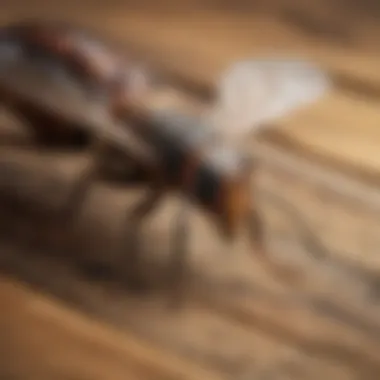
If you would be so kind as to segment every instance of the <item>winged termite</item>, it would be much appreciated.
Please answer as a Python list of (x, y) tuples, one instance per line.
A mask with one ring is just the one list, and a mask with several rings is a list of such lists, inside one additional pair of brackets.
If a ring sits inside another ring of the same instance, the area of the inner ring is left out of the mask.
[(164, 188), (153, 188), (151, 194), (140, 206), (144, 211), (135, 220), (135, 226), (157, 205), (168, 186), (180, 191), (184, 195), (183, 208), (179, 213), (174, 240), (176, 244), (173, 248), (174, 266), (171, 271), (178, 280), (181, 275), (188, 245), (186, 241), (189, 229), (187, 200), (197, 203), (213, 217), (222, 237), (232, 240), (244, 224), (250, 227), (251, 236), (256, 244), (255, 252), (266, 269), (275, 274), (288, 280), (293, 278), (294, 272), (288, 268), (274, 263), (264, 252), (262, 242), (261, 220), (257, 214), (250, 182), (253, 167), (250, 156), (241, 152), (234, 143), (247, 138), (248, 134), (266, 126), (280, 117), (317, 100), (329, 89), (329, 80), (322, 71), (305, 61), (267, 59), (241, 62), (231, 67), (221, 79), (219, 85), (219, 94), (212, 107), (199, 116), (179, 114), (172, 110), (149, 110), (142, 103), (134, 102), (124, 103), (116, 112), (121, 119), (128, 120), (131, 126), (139, 136), (156, 150), (162, 170)]
[[(117, 69), (108, 70), (109, 66), (103, 62), (119, 62), (117, 58), (107, 60), (113, 53), (94, 54), (100, 49), (85, 49), (81, 38), (77, 44), (78, 34), (63, 29), (57, 29), (54, 34), (39, 26), (36, 40), (29, 44), (29, 53), (39, 51), (39, 59), (36, 65), (27, 60), (20, 76), (12, 74), (13, 58), (9, 48), (4, 56), (12, 62), (5, 71), (4, 63), (0, 64), (0, 93), (10, 106), (21, 99), (33, 103), (36, 110), (50, 116), (50, 125), (59, 124), (64, 120), (77, 121), (94, 131), (94, 160), (75, 190), (72, 203), (78, 209), (98, 170), (101, 149), (104, 145), (104, 136), (110, 137), (107, 143), (119, 145), (118, 136), (128, 135), (129, 144), (125, 143), (122, 148), (127, 155), (146, 175), (149, 194), (130, 212), (134, 240), (129, 242), (137, 253), (139, 231), (142, 223), (168, 193), (173, 190), (182, 194), (183, 200), (173, 239), (173, 258), (170, 272), (176, 282), (182, 277), (187, 250), (189, 202), (197, 204), (211, 216), (219, 230), (221, 236), (229, 240), (234, 239), (242, 226), (249, 226), (252, 239), (259, 247), (254, 251), (266, 269), (277, 275), (290, 278), (288, 269), (272, 261), (264, 252), (261, 239), (261, 221), (256, 212), (251, 186), (251, 173), (253, 168), (249, 156), (239, 151), (233, 143), (245, 138), (250, 133), (299, 107), (315, 100), (328, 89), (328, 81), (325, 75), (317, 68), (304, 61), (259, 59), (238, 63), (228, 70), (219, 82), (219, 94), (213, 106), (202, 114), (188, 114), (164, 107), (151, 107), (148, 98), (160, 89), (149, 90), (141, 76), (135, 74), (141, 71), (128, 71), (122, 64), (114, 65)], [(51, 68), (56, 66), (46, 59), (46, 54), (65, 69), (74, 65), (80, 83), (78, 96), (77, 80), (64, 81), (55, 71), (49, 76)], [(32, 67), (40, 69), (41, 78), (30, 74), (27, 79), (38, 81), (28, 91), (24, 85), (26, 79), (21, 77)], [(54, 78), (50, 82), (51, 89), (38, 90), (45, 77)], [(84, 78), (97, 85), (83, 93), (82, 83)], [(41, 51), (43, 63), (48, 63), (46, 70), (41, 71)], [(24, 105), (20, 112), (25, 116), (30, 117)], [(30, 41), (30, 37), (22, 33), (21, 41)], [(4, 46), (14, 41), (7, 36)], [(53, 107), (57, 112), (51, 114)], [(94, 90), (97, 96), (91, 96)]]

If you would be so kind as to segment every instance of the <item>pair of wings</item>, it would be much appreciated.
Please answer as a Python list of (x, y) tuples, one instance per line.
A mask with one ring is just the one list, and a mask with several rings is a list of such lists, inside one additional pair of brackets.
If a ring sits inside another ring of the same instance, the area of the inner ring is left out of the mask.
[(271, 123), (292, 112), (316, 101), (330, 89), (330, 82), (328, 76), (320, 69), (309, 62), (302, 60), (293, 60), (280, 58), (276, 59), (261, 58), (237, 62), (231, 66), (221, 77), (218, 84), (218, 98), (208, 116), (211, 125), (221, 133), (227, 141), (242, 139), (251, 133), (257, 132), (262, 128), (268, 127)]
[[(326, 74), (314, 65), (304, 60), (265, 58), (256, 58), (235, 63), (222, 75), (217, 86), (217, 96), (213, 104), (203, 116), (205, 127), (219, 134), (225, 141), (237, 141), (299, 108), (316, 101), (329, 89), (330, 83)], [(34, 65), (19, 58), (17, 51), (0, 49), (0, 88), (9, 88), (25, 97), (66, 117), (80, 121), (102, 132), (111, 139), (122, 141), (122, 137), (115, 128), (110, 128), (110, 124), (115, 123), (109, 117), (102, 106), (84, 94), (80, 87), (73, 81), (68, 79), (59, 67)]]

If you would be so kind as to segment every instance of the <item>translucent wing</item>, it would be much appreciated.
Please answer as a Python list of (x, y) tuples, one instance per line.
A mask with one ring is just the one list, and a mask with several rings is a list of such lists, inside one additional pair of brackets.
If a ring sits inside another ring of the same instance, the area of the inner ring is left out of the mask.
[(218, 98), (212, 110), (208, 115), (211, 124), (226, 138), (236, 140), (267, 125), (266, 123), (273, 121), (299, 108), (315, 101), (329, 89), (329, 80), (324, 72), (310, 63), (302, 60), (278, 59), (257, 59), (238, 62), (225, 72), (218, 85)]

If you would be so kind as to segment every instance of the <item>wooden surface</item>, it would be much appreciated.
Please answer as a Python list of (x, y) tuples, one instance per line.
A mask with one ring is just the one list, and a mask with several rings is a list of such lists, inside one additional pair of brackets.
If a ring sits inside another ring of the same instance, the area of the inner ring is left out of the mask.
[(109, 378), (123, 380), (127, 378), (184, 379), (218, 379), (212, 372), (204, 371), (167, 353), (163, 354), (156, 348), (143, 344), (128, 332), (121, 333), (66, 309), (49, 298), (38, 295), (30, 291), (22, 285), (4, 277), (1, 281), (0, 301), (3, 309), (0, 319), (3, 340), (7, 337), (8, 345), (2, 347), (1, 372), (2, 378), (55, 379), (104, 379)]
[[(151, 292), (138, 296), (128, 291), (128, 252), (120, 252), (119, 244), (125, 232), (122, 218), (141, 192), (101, 185), (94, 188), (76, 225), (66, 234), (49, 226), (48, 214), (65, 202), (68, 190), (86, 161), (85, 155), (38, 152), (5, 148), (0, 154), (1, 230), (1, 269), (6, 275), (0, 285), (0, 302), (6, 311), (0, 319), (1, 352), (8, 353), (0, 369), (0, 376), (24, 380), (37, 378), (88, 379), (117, 378), (262, 379), (377, 379), (380, 374), (379, 359), (378, 248), (380, 232), (378, 216), (378, 176), (380, 166), (378, 132), (379, 57), (373, 42), (378, 34), (377, 22), (371, 12), (359, 14), (354, 5), (344, 7), (347, 16), (333, 18), (335, 3), (315, 2), (310, 7), (288, 2), (264, 1), (257, 9), (234, 11), (199, 4), (190, 9), (185, 2), (175, 10), (148, 12), (135, 3), (133, 11), (122, 5), (63, 5), (34, 2), (28, 6), (15, 0), (1, 13), (1, 21), (6, 22), (21, 15), (71, 18), (104, 31), (123, 43), (131, 44), (156, 63), (210, 89), (222, 70), (236, 59), (272, 51), (276, 48), (313, 58), (333, 74), (336, 84), (334, 91), (312, 107), (295, 113), (277, 123), (276, 128), (253, 143), (260, 166), (256, 184), (271, 252), (294, 264), (303, 281), (298, 290), (283, 288), (257, 266), (244, 239), (227, 250), (206, 219), (195, 210), (192, 220), (192, 251), (185, 309), (175, 314), (166, 308), (167, 289), (163, 287), (172, 219), (177, 200), (171, 198), (144, 229), (147, 273), (152, 280)], [(294, 25), (294, 9), (302, 9), (300, 21), (307, 16), (318, 20), (316, 29), (328, 18), (338, 31), (314, 33)], [(66, 306), (54, 306), (56, 302), (19, 287), (19, 279), (64, 301)], [(87, 316), (72, 316), (67, 307), (76, 309)], [(26, 247), (32, 242), (40, 244), (35, 250)], [(312, 238), (305, 231), (305, 226), (311, 230)], [(25, 215), (25, 208), (34, 211)]]
[[(309, 288), (301, 292), (282, 288), (257, 266), (246, 245), (241, 240), (230, 253), (217, 238), (213, 229), (202, 216), (195, 211), (192, 220), (191, 256), (184, 305), (174, 313), (168, 306), (169, 293), (164, 283), (172, 219), (177, 203), (170, 199), (144, 228), (145, 273), (152, 283), (146, 293), (138, 295), (129, 290), (128, 251), (120, 251), (120, 244), (128, 231), (128, 225), (123, 224), (125, 214), (139, 195), (139, 189), (129, 191), (103, 184), (95, 187), (76, 223), (66, 233), (49, 221), (64, 203), (72, 183), (77, 178), (86, 162), (86, 157), (66, 153), (44, 154), (22, 149), (2, 150), (0, 156), (1, 200), (2, 220), (1, 271), (65, 301), (67, 305), (118, 330), (119, 337), (111, 349), (107, 332), (97, 333), (92, 322), (74, 322), (68, 312), (50, 305), (51, 301), (41, 301), (29, 291), (15, 291), (7, 279), (2, 284), (4, 310), (10, 310), (0, 319), (1, 329), (8, 337), (2, 341), (4, 350), (12, 348), (0, 371), (29, 379), (40, 374), (48, 378), (53, 371), (63, 378), (106, 378), (107, 371), (121, 377), (130, 371), (139, 379), (152, 379), (162, 373), (162, 378), (183, 378), (174, 374), (180, 370), (190, 378), (246, 379), (251, 378), (264, 379), (268, 376), (305, 379), (321, 377), (343, 379), (375, 379), (380, 372), (378, 306), (365, 286), (361, 288), (349, 278), (340, 278), (328, 271), (319, 272), (309, 266)], [(160, 356), (141, 347), (141, 355), (137, 359), (133, 339), (126, 337), (132, 333), (146, 343), (162, 350)], [(142, 366), (151, 360), (150, 355), (156, 360), (148, 369)], [(172, 356), (180, 357), (187, 362), (178, 365)], [(94, 360), (99, 369), (90, 367), (90, 358)], [(196, 372), (199, 366), (211, 373)], [(97, 342), (88, 344), (88, 334)], [(16, 368), (11, 365), (16, 362), (23, 364)], [(48, 362), (42, 359), (49, 352)], [(77, 355), (80, 362), (71, 362)]]

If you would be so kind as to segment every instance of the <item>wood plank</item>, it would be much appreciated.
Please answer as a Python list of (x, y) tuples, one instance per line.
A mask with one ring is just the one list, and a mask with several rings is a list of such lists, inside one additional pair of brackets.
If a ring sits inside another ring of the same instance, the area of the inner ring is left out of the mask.
[[(147, 54), (154, 62), (179, 74), (187, 76), (193, 81), (207, 86), (214, 85), (220, 72), (235, 61), (243, 58), (264, 55), (285, 55), (306, 58), (317, 62), (330, 73), (337, 84), (345, 89), (367, 93), (379, 97), (378, 54), (374, 49), (363, 50), (360, 45), (353, 48), (335, 44), (330, 41), (305, 34), (296, 29), (290, 24), (279, 19), (277, 14), (230, 13), (221, 11), (188, 11), (184, 13), (159, 13), (147, 17), (145, 13), (133, 12), (129, 23), (122, 24), (121, 17), (110, 11), (109, 16), (113, 23), (95, 27), (116, 36), (122, 41), (128, 41), (129, 46), (136, 46)], [(118, 17), (123, 27), (118, 26)]]
[(99, 323), (67, 309), (47, 297), (32, 292), (24, 286), (3, 276), (0, 280), (0, 300), (2, 311), (0, 318), (1, 350), (2, 354), (0, 372), (2, 378), (23, 379), (106, 379), (110, 378), (115, 379), (219, 379), (216, 375), (193, 366), (171, 355), (162, 352), (138, 341), (134, 335), (126, 332), (121, 333)]
[(308, 107), (283, 118), (279, 124), (280, 128), (275, 132), (269, 131), (267, 135), (269, 142), (273, 140), (289, 149), (309, 158), (315, 162), (319, 160), (324, 164), (360, 177), (366, 174), (376, 183), (379, 174), (380, 164), (380, 157), (377, 149), (380, 143), (380, 136), (377, 131), (380, 120), (380, 114), (378, 110), (379, 103), (375, 100), (364, 99), (359, 96), (355, 97), (341, 91), (333, 91), (311, 107)]
[[(132, 334), (119, 325), (118, 330), (79, 315), (58, 304), (49, 297), (38, 295), (20, 284), (2, 277), (0, 302), (6, 308), (0, 319), (0, 334), (10, 343), (0, 348), (3, 354), (0, 369), (1, 376), (24, 379), (72, 379), (105, 379), (111, 377), (117, 379), (131, 378), (144, 379), (162, 378), (167, 379), (214, 379), (221, 378), (210, 370), (194, 369), (195, 365), (220, 367), (231, 376), (256, 376), (260, 380), (268, 373), (281, 374), (287, 378), (295, 372), (301, 374), (301, 378), (317, 379), (316, 374), (322, 373), (344, 379), (350, 378), (350, 373), (336, 366), (306, 357), (296, 350), (287, 348), (262, 336), (258, 333), (248, 334), (245, 329), (233, 326), (222, 318), (203, 313), (189, 312), (185, 321), (174, 321), (161, 313), (164, 320), (159, 322), (157, 328), (168, 330), (167, 323), (171, 324), (171, 334), (160, 337), (149, 340), (161, 341), (163, 347), (158, 351), (139, 341), (137, 333)], [(207, 340), (202, 333), (215, 333), (225, 331), (218, 339), (219, 347), (215, 346), (215, 338)], [(172, 350), (187, 356), (188, 360), (174, 358), (165, 347), (172, 346)], [(140, 317), (150, 325), (153, 319), (146, 321), (146, 314), (140, 310)], [(239, 343), (235, 348), (230, 345)], [(155, 317), (158, 311), (153, 310)], [(323, 369), (318, 369), (322, 363)]]

